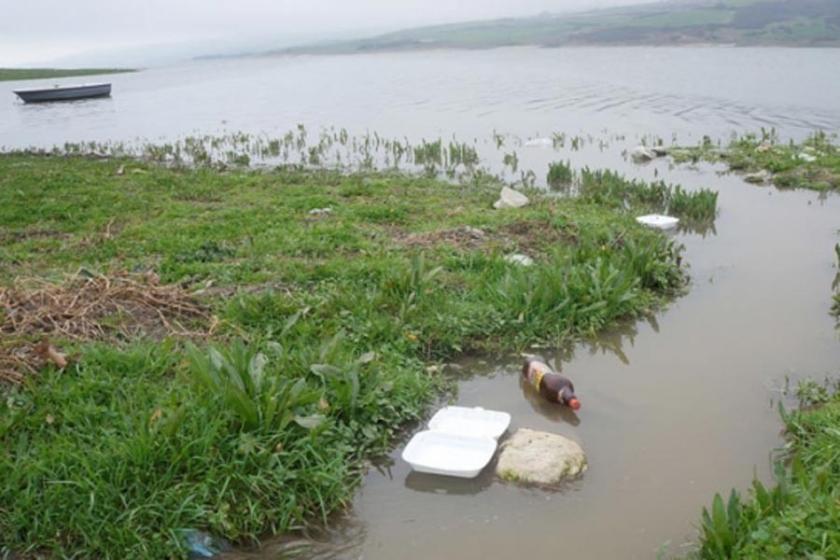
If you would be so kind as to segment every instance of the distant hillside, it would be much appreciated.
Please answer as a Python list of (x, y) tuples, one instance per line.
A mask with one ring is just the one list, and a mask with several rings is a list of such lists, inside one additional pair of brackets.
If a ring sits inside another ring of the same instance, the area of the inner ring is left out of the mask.
[(112, 74), (116, 73), (133, 72), (136, 70), (130, 69), (102, 68), (76, 69), (64, 69), (42, 68), (33, 69), (23, 68), (0, 68), (0, 81), (47, 79), (67, 77)]
[(543, 14), (535, 17), (475, 22), (415, 28), (358, 40), (308, 45), (274, 52), (283, 53), (345, 53), (442, 48), (490, 48), (504, 46), (534, 45), (547, 47), (571, 45), (665, 45), (712, 44), (802, 46), (840, 46), (840, 0), (698, 0), (644, 5), (565, 15)]

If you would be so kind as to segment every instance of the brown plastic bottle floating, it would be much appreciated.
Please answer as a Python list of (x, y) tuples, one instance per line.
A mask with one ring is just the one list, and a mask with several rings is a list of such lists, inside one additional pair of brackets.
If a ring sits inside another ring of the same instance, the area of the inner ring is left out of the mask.
[(522, 376), (547, 400), (568, 406), (574, 410), (578, 410), (581, 404), (575, 394), (573, 383), (568, 379), (554, 372), (550, 366), (538, 360), (529, 359), (523, 364)]

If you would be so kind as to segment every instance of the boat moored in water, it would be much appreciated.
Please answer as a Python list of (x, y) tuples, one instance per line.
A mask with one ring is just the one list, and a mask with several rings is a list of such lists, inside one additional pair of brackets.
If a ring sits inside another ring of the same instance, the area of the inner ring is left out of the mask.
[(49, 88), (39, 88), (14, 90), (15, 94), (26, 103), (31, 103), (61, 101), (66, 101), (104, 97), (109, 97), (111, 93), (111, 83), (96, 83), (94, 84), (88, 84), (65, 86), (56, 86)]

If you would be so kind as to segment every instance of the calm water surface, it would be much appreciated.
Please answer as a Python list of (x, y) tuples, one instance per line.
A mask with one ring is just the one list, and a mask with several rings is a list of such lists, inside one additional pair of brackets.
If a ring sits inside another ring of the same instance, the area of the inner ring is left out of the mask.
[(840, 197), (753, 187), (712, 167), (673, 167), (664, 159), (642, 167), (629, 163), (621, 153), (647, 134), (694, 144), (704, 135), (726, 139), (730, 135), (774, 126), (784, 137), (801, 138), (815, 129), (839, 131), (840, 51), (797, 49), (654, 48), (584, 49), (533, 49), (208, 61), (111, 77), (114, 98), (62, 105), (24, 106), (5, 94), (24, 83), (0, 83), (0, 146), (45, 146), (83, 140), (172, 140), (192, 134), (241, 130), (278, 136), (301, 122), (311, 129), (331, 126), (417, 139), (453, 135), (489, 146), (494, 130), (523, 140), (563, 132), (610, 139), (603, 146), (593, 140), (579, 150), (517, 147), (523, 166), (543, 175), (549, 161), (568, 158), (574, 166), (610, 167), (643, 179), (661, 178), (693, 188), (710, 187), (720, 192), (720, 214), (713, 233), (676, 235), (685, 246), (693, 282), (690, 293), (650, 319), (629, 324), (570, 350), (540, 352), (574, 379), (584, 405), (577, 416), (533, 399), (517, 382), (517, 356), (486, 357), (461, 362), (458, 403), (510, 411), (514, 428), (528, 427), (561, 433), (580, 442), (589, 456), (590, 468), (583, 478), (554, 493), (500, 483), (487, 473), (470, 482), (410, 473), (396, 449), (384, 465), (369, 472), (349, 511), (313, 541), (276, 539), (259, 550), (232, 554), (238, 558), (283, 558), (296, 550), (306, 557), (384, 559), (555, 557), (630, 559), (679, 554), (693, 537), (700, 509), (718, 491), (747, 487), (754, 475), (767, 479), (772, 449), (781, 443), (776, 403), (786, 379), (837, 373), (840, 345), (829, 310), (834, 244), (840, 240)]

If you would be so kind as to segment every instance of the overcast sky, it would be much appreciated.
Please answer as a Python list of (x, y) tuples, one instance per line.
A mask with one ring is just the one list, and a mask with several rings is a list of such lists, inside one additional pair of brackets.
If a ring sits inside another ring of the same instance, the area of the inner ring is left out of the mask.
[[(654, 0), (0, 0), (0, 66), (43, 65), (51, 62), (96, 63), (103, 61), (118, 63), (114, 59), (125, 53), (129, 64), (153, 63), (165, 52), (189, 54), (265, 46), (283, 46), (297, 42), (338, 36), (359, 35), (423, 24), (530, 15), (544, 11), (561, 12), (649, 2)], [(147, 50), (144, 46), (157, 46)]]

